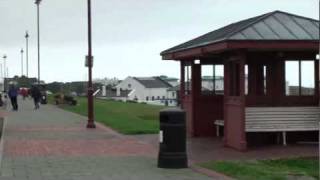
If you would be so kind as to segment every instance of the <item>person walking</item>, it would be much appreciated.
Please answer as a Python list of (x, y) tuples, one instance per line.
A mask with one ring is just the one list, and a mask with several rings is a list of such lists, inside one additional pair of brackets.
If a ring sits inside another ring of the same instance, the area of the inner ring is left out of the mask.
[(41, 93), (39, 89), (36, 85), (34, 85), (32, 86), (30, 92), (31, 90), (31, 95), (34, 101), (35, 109), (39, 109), (40, 107), (40, 105)]
[(20, 92), (23, 98), (24, 101), (28, 95), (27, 89), (25, 88), (21, 88)]
[(17, 100), (18, 92), (18, 88), (15, 88), (17, 87), (13, 84), (11, 85), (10, 86), (8, 93), (9, 98), (10, 98), (13, 110), (16, 111), (18, 110), (18, 104)]

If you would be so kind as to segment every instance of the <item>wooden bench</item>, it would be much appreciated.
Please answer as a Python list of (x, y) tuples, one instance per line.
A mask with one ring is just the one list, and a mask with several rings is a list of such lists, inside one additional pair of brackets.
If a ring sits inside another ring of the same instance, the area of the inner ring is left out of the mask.
[[(257, 107), (255, 108), (246, 108), (245, 115), (245, 132), (282, 132), (283, 145), (286, 145), (286, 132), (309, 131), (319, 131), (320, 113), (320, 107)], [(217, 129), (217, 136), (220, 136), (219, 127), (224, 125), (224, 120), (216, 120), (214, 123)]]

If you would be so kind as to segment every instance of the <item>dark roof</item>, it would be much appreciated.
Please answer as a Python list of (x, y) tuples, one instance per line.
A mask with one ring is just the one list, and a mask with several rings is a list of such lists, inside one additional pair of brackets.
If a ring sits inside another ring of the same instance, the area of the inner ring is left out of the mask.
[(169, 77), (165, 75), (162, 75), (158, 77), (162, 79), (162, 80), (169, 81), (176, 81), (180, 79), (173, 77)]
[[(175, 86), (174, 86), (168, 89), (167, 91), (180, 91), (180, 84)], [(185, 84), (185, 86), (186, 86), (186, 85)]]
[(224, 41), (231, 40), (241, 41), (242, 40), (257, 40), (255, 41), (264, 40), (319, 40), (319, 21), (314, 19), (304, 17), (279, 11), (275, 11), (270, 13), (265, 14), (228, 25), (224, 27), (196, 38), (187, 42), (174, 47), (164, 51), (161, 54), (171, 53), (183, 50), (188, 49), (204, 46), (206, 45)]
[(141, 78), (143, 77), (137, 78), (139, 77), (134, 77), (134, 79), (141, 83), (144, 87), (149, 88), (167, 88), (172, 87), (169, 83), (165, 81), (158, 77), (145, 77)]

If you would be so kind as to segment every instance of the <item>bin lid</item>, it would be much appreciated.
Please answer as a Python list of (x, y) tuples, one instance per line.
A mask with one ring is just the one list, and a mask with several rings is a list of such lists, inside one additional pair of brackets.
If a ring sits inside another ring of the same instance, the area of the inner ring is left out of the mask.
[(178, 124), (183, 124), (185, 121), (185, 111), (179, 108), (168, 108), (170, 109), (165, 109), (160, 111), (160, 123)]
[(162, 110), (161, 109), (160, 113), (168, 113), (177, 112), (180, 113), (178, 112), (183, 113), (186, 112), (180, 108), (167, 108)]

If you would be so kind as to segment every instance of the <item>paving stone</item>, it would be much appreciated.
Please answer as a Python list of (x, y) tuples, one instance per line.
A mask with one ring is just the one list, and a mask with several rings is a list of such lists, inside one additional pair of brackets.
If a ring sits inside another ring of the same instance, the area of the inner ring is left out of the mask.
[(19, 101), (19, 112), (9, 112), (9, 115), (4, 137), (5, 141), (1, 173), (1, 180), (21, 179), (26, 180), (102, 180), (139, 180), (143, 179), (162, 180), (205, 180), (210, 178), (200, 174), (196, 173), (189, 169), (177, 170), (166, 170), (157, 168), (156, 164), (157, 150), (152, 145), (140, 141), (135, 138), (118, 134), (108, 128), (99, 127), (94, 130), (89, 130), (85, 128), (86, 122), (86, 118), (69, 112), (64, 111), (51, 105), (43, 106), (38, 111), (34, 111), (32, 101), (27, 100), (25, 101)]

